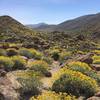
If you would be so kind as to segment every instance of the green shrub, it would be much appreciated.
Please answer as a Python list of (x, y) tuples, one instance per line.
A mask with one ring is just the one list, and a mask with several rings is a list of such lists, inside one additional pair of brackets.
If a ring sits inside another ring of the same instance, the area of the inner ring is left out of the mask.
[(72, 52), (64, 52), (60, 53), (60, 62), (63, 62), (70, 58), (72, 54), (70, 53)]
[(18, 54), (17, 50), (13, 48), (9, 48), (8, 50), (7, 48), (7, 55), (10, 56), (14, 56)]
[(14, 64), (12, 60), (8, 57), (0, 56), (0, 66), (3, 66), (5, 70), (10, 71), (8, 70), (12, 70)]
[(30, 49), (22, 48), (19, 50), (19, 54), (28, 58), (41, 59), (42, 55), (42, 54), (34, 49)]
[(55, 91), (47, 91), (49, 92), (45, 92), (40, 95), (36, 98), (35, 97), (31, 97), (30, 100), (48, 100), (46, 99), (53, 100), (78, 100), (74, 97), (76, 96), (69, 95), (66, 93), (58, 93), (60, 94), (53, 92)]
[(26, 60), (24, 59), (20, 56), (14, 56), (11, 58), (14, 63), (13, 69), (15, 70), (16, 69), (25, 69), (26, 64)]
[(22, 86), (21, 90), (23, 94), (24, 93), (29, 93), (30, 92), (34, 94), (32, 95), (36, 95), (40, 92), (39, 88), (41, 87), (41, 82), (39, 81), (39, 77), (38, 73), (37, 73), (33, 71), (28, 70), (26, 71), (16, 71), (12, 73), (16, 76), (16, 77), (19, 82)]
[(42, 59), (40, 60), (42, 60), (48, 63), (48, 64), (52, 64), (53, 60), (52, 58), (48, 57), (42, 57)]
[(0, 56), (7, 56), (7, 54), (5, 49), (0, 49)]
[[(56, 78), (54, 84), (53, 82), (52, 90), (56, 91), (57, 92), (65, 92), (70, 94), (71, 93), (72, 95), (79, 96), (85, 96), (86, 98), (92, 96), (97, 92), (98, 88), (97, 82), (93, 79), (79, 72), (66, 69), (67, 70), (63, 69), (59, 72), (62, 74), (58, 75), (60, 76), (58, 79), (58, 76), (57, 75), (57, 79)], [(60, 74), (58, 73), (56, 73), (56, 75)]]
[(75, 61), (77, 62), (72, 62), (68, 64), (68, 68), (72, 70), (78, 71), (83, 73), (87, 71), (91, 71), (92, 70), (90, 66), (87, 64), (83, 62)]
[(93, 71), (88, 71), (84, 73), (86, 75), (94, 79), (98, 82), (99, 85), (100, 83), (100, 75), (98, 74), (96, 73), (98, 72), (91, 70)]
[(88, 64), (81, 62), (73, 62), (68, 64), (70, 65), (66, 67), (74, 71), (78, 71), (94, 79), (99, 83), (100, 81), (100, 77), (95, 71), (90, 68)]
[(57, 50), (55, 50), (51, 52), (51, 55), (54, 60), (59, 60), (60, 54), (59, 56), (59, 51)]
[(39, 72), (44, 75), (48, 74), (49, 73), (48, 70), (49, 66), (45, 61), (41, 60), (36, 60), (34, 61), (29, 63), (28, 66), (29, 69), (32, 70)]
[(100, 64), (100, 56), (95, 55), (91, 58), (93, 59), (93, 63), (96, 64)]

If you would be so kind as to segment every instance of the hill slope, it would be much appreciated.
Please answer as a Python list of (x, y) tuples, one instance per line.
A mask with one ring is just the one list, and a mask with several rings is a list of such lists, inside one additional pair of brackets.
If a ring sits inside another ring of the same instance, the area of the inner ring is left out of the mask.
[(8, 40), (6, 39), (11, 40), (11, 39), (15, 40), (13, 39), (17, 40), (20, 39), (24, 39), (24, 37), (30, 37), (30, 35), (34, 35), (35, 33), (33, 30), (29, 29), (22, 24), (11, 17), (9, 16), (0, 16), (0, 38), (1, 42), (3, 40)]
[(91, 32), (89, 33), (93, 32), (92, 33), (96, 32), (100, 32), (100, 13), (96, 14), (82, 16), (72, 20), (66, 21), (58, 25), (57, 26), (55, 29), (55, 30), (64, 31), (73, 31), (76, 32), (74, 31), (79, 32), (89, 32), (87, 33)]

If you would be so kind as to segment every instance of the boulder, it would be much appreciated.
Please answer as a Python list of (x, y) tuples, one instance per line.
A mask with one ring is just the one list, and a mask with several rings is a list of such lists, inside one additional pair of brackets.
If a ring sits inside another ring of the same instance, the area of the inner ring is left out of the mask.
[(0, 100), (20, 100), (20, 91), (19, 93), (21, 86), (13, 75), (9, 74), (11, 75), (7, 75), (4, 77), (0, 77)]

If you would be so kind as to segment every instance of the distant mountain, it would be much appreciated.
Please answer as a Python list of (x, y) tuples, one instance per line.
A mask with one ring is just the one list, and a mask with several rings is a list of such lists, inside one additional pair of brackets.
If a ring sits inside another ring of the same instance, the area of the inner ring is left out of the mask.
[(41, 24), (37, 27), (33, 28), (33, 29), (41, 31), (46, 31), (50, 32), (51, 31), (61, 31), (62, 32), (63, 31), (69, 33), (81, 33), (85, 34), (83, 33), (89, 34), (90, 33), (94, 35), (95, 34), (98, 36), (100, 36), (100, 13), (96, 13), (98, 14), (94, 14), (82, 16), (74, 19), (63, 22), (57, 25), (51, 25), (45, 24)]
[(34, 28), (32, 29), (37, 28), (43, 26), (48, 26), (48, 24), (44, 23), (40, 23), (36, 24), (30, 24), (25, 26), (28, 26), (30, 28)]
[(52, 29), (53, 28), (57, 25), (51, 25), (44, 23), (38, 23), (40, 24), (35, 24), (25, 25), (28, 27), (35, 30), (40, 31), (51, 31)]

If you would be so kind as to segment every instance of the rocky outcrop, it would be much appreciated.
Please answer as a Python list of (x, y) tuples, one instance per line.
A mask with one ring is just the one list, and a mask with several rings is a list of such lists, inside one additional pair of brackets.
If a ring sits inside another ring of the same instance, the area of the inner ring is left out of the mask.
[(19, 93), (21, 86), (12, 74), (8, 74), (10, 75), (6, 75), (5, 77), (0, 77), (0, 100), (19, 100), (20, 98), (20, 94)]

